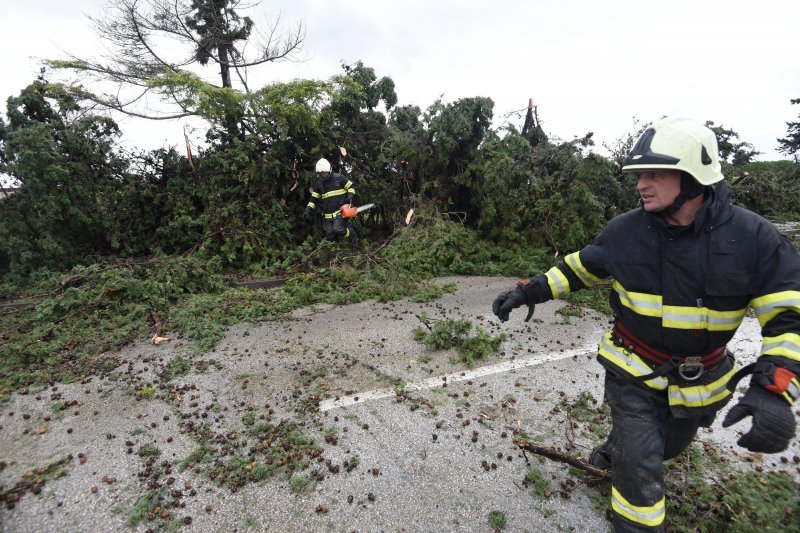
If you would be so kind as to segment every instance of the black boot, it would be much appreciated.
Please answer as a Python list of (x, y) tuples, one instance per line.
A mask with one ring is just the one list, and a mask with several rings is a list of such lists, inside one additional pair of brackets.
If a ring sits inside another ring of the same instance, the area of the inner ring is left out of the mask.
[(605, 470), (611, 470), (612, 464), (610, 455), (607, 449), (610, 444), (607, 442), (602, 445), (595, 448), (591, 452), (588, 460), (589, 464), (597, 468)]

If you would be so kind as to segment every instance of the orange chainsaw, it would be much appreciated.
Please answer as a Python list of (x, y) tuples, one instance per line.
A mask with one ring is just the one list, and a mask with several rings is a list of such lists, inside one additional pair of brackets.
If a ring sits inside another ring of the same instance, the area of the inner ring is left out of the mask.
[(358, 214), (372, 208), (376, 205), (374, 203), (370, 203), (360, 206), (356, 207), (349, 204), (346, 204), (341, 207), (341, 214), (342, 218), (354, 218)]

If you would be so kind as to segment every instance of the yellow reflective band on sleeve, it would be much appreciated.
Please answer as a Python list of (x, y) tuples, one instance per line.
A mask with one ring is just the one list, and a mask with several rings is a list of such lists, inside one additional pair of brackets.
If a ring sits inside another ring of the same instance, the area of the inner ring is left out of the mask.
[(332, 213), (328, 213), (324, 214), (324, 218), (327, 219), (331, 219), (335, 218), (341, 214), (341, 210), (337, 210), (337, 211)]
[(657, 317), (662, 317), (662, 297), (659, 295), (654, 295), (627, 291), (616, 279), (611, 286), (618, 294), (621, 304), (639, 314), (644, 316)]
[(678, 329), (687, 329), (696, 330), (703, 329), (711, 331), (733, 331), (738, 328), (746, 314), (747, 309), (728, 311), (719, 311), (703, 307), (673, 306), (663, 305), (663, 326)]
[(312, 198), (319, 199), (321, 198), (321, 195), (319, 193), (315, 192), (312, 191), (311, 194)]
[(314, 209), (316, 208), (315, 203), (313, 201), (309, 201), (309, 204), (308, 202), (307, 207)]
[(351, 181), (347, 181), (343, 188), (349, 193), (353, 194), (355, 193), (355, 189), (353, 188), (353, 184)]
[(627, 501), (621, 494), (616, 487), (612, 486), (612, 496), (611, 494), (612, 509), (618, 514), (633, 522), (647, 526), (652, 527), (660, 525), (664, 521), (665, 515), (665, 499), (663, 496), (655, 505), (649, 506), (636, 506)]
[(738, 369), (734, 362), (733, 368), (723, 376), (713, 382), (704, 385), (700, 385), (685, 387), (681, 387), (677, 385), (670, 385), (668, 392), (669, 403), (671, 406), (702, 407), (717, 403), (725, 399), (732, 394), (726, 387), (728, 382)]
[(568, 280), (561, 270), (554, 266), (545, 273), (553, 298), (561, 298), (571, 292)]
[(325, 199), (327, 198), (344, 195), (346, 193), (345, 189), (337, 189), (335, 190), (329, 191), (321, 195), (321, 198)]
[(759, 322), (762, 327), (773, 318), (783, 312), (790, 311), (800, 314), (800, 291), (783, 291), (765, 295), (752, 300), (751, 304), (757, 315)]
[(768, 336), (763, 338), (762, 351), (762, 355), (775, 355), (782, 356), (800, 362), (800, 334), (794, 333), (786, 333), (776, 336)]
[[(618, 367), (624, 372), (634, 376), (644, 376), (652, 373), (653, 369), (648, 365), (636, 354), (619, 347), (613, 342), (611, 332), (604, 334), (599, 347), (598, 355)], [(669, 382), (663, 377), (658, 377), (643, 382), (649, 387), (656, 390), (663, 390), (667, 388)]]
[(795, 401), (800, 395), (800, 381), (796, 378), (792, 378), (786, 390), (782, 395), (789, 403), (791, 405), (793, 405)]
[(565, 262), (587, 288), (603, 281), (601, 279), (590, 272), (584, 267), (580, 259), (579, 252), (576, 252), (565, 256)]

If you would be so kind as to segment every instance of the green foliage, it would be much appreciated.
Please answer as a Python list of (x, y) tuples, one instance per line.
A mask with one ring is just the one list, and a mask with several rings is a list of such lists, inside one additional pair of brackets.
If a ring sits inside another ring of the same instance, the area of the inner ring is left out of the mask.
[(139, 457), (154, 457), (160, 455), (160, 451), (156, 447), (151, 444), (145, 444), (139, 448), (138, 453)]
[(147, 399), (151, 399), (155, 396), (156, 389), (155, 387), (148, 385), (143, 385), (139, 392), (140, 397)]
[(112, 120), (85, 112), (63, 87), (48, 83), (43, 74), (17, 96), (8, 99), (7, 108), (9, 123), (4, 128), (0, 154), (3, 170), (19, 182), (19, 189), (9, 198), (4, 200), (0, 214), (0, 274), (21, 280), (42, 267), (61, 269), (69, 268), (89, 256), (107, 253), (111, 250), (105, 235), (105, 223), (99, 205), (99, 199), (124, 171), (125, 163), (112, 152), (112, 145), (119, 132), (116, 124)]
[(470, 365), (475, 361), (496, 352), (507, 337), (506, 333), (493, 336), (480, 326), (475, 326), (475, 334), (471, 335), (473, 325), (465, 319), (436, 321), (432, 327), (427, 325), (427, 319), (422, 322), (430, 329), (426, 332), (423, 328), (416, 328), (413, 333), (415, 340), (423, 342), (429, 347), (435, 350), (442, 350), (454, 348), (459, 352), (462, 361)]
[(428, 302), (436, 299), (440, 297), (445, 293), (453, 293), (456, 289), (456, 285), (452, 283), (447, 284), (443, 286), (439, 286), (432, 283), (421, 284), (420, 289), (411, 296), (411, 301), (418, 303)]
[[(778, 150), (787, 155), (797, 155), (798, 151), (800, 151), (800, 121), (795, 122), (787, 122), (787, 137), (778, 139), (779, 146)], [(790, 100), (792, 104), (800, 104), (800, 98)], [(798, 161), (796, 157), (794, 161)]]
[(504, 511), (494, 510), (489, 513), (487, 518), (490, 527), (494, 530), (501, 530), (505, 528), (507, 523), (507, 519)]
[(735, 168), (725, 169), (731, 188), (734, 203), (774, 220), (800, 220), (800, 165), (787, 161), (775, 161), (773, 162), (755, 162)]
[(562, 299), (571, 304), (576, 304), (582, 307), (586, 307), (594, 309), (610, 316), (614, 315), (609, 303), (610, 284), (599, 284), (592, 287), (571, 293)]
[(548, 480), (544, 476), (540, 470), (534, 466), (530, 466), (525, 478), (533, 487), (535, 494), (542, 498), (549, 498), (552, 494), (552, 488)]
[(147, 491), (139, 497), (128, 515), (128, 523), (132, 526), (136, 526), (149, 517), (154, 517), (155, 509), (160, 506), (166, 499), (166, 487), (160, 487), (157, 489)]
[[(737, 532), (752, 532), (791, 527), (800, 511), (800, 502), (797, 498), (797, 484), (790, 472), (777, 472), (761, 473), (753, 470), (737, 472), (719, 460), (717, 454), (706, 449), (702, 452), (693, 445), (683, 454), (665, 465), (672, 475), (667, 477), (667, 526), (676, 530), (696, 530), (702, 532), (710, 532), (723, 530)], [(713, 479), (711, 483), (706, 480)]]
[[(320, 456), (322, 449), (304, 433), (302, 427), (292, 422), (282, 422), (278, 425), (264, 424), (248, 426), (245, 434), (230, 433), (225, 435), (214, 435), (205, 427), (201, 427), (191, 435), (200, 441), (200, 446), (181, 463), (183, 468), (203, 465), (203, 473), (217, 484), (233, 489), (238, 489), (249, 483), (261, 481), (280, 475), (287, 479), (306, 479), (296, 474), (308, 468), (314, 460)], [(212, 439), (215, 444), (224, 443), (233, 449), (244, 448), (249, 455), (228, 454), (228, 452), (220, 452), (216, 445), (212, 448), (209, 443)]]
[[(754, 533), (760, 531), (779, 531), (791, 528), (800, 512), (800, 502), (797, 498), (797, 483), (792, 473), (788, 471), (759, 472), (751, 467), (741, 470), (737, 470), (721, 459), (715, 448), (706, 445), (701, 448), (692, 444), (680, 457), (665, 462), (666, 530), (707, 532), (728, 531), (738, 533)], [(592, 503), (602, 510), (608, 507), (608, 482), (596, 487), (590, 497)], [(597, 497), (601, 492), (605, 493), (604, 497)]]
[(731, 129), (726, 129), (722, 125), (716, 126), (713, 121), (708, 121), (704, 124), (711, 129), (716, 135), (719, 149), (720, 160), (729, 162), (735, 166), (743, 165), (752, 162), (754, 157), (760, 154), (750, 143), (739, 141), (739, 135)]
[(224, 280), (218, 271), (218, 262), (213, 261), (202, 263), (190, 258), (163, 258), (137, 262), (127, 262), (76, 267), (67, 275), (57, 278), (56, 288), (43, 293), (36, 301), (5, 317), (2, 332), (5, 340), (0, 346), (0, 396), (22, 386), (48, 381), (65, 370), (72, 370), (78, 374), (114, 361), (95, 357), (147, 334), (153, 315), (162, 316), (175, 305), (193, 295), (219, 292), (224, 289)]
[(311, 480), (307, 477), (301, 475), (292, 476), (289, 480), (289, 486), (291, 491), (295, 493), (300, 493), (309, 491), (312, 485)]

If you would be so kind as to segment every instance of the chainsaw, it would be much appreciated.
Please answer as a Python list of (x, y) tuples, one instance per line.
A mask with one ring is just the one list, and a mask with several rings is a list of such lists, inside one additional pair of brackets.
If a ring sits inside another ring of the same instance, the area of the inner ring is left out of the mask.
[(376, 205), (373, 203), (369, 203), (361, 206), (355, 207), (351, 205), (346, 204), (341, 207), (341, 214), (342, 218), (354, 218), (358, 214), (362, 212), (371, 209)]

